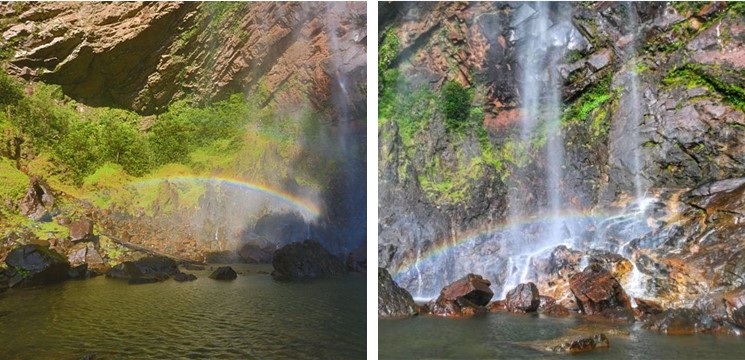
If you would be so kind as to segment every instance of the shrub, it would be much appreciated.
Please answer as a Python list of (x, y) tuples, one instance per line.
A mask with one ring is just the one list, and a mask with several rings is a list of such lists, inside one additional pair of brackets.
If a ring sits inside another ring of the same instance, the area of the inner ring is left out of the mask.
[(448, 130), (456, 130), (466, 126), (470, 111), (472, 97), (470, 91), (455, 81), (448, 81), (443, 87), (441, 91), (441, 109), (445, 118), (445, 125)]

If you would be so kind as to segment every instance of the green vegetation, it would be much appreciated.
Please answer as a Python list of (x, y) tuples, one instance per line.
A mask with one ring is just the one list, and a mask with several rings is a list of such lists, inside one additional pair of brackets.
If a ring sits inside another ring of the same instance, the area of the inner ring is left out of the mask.
[(595, 136), (603, 136), (607, 135), (610, 125), (607, 119), (607, 109), (603, 106), (613, 97), (610, 89), (611, 77), (607, 76), (591, 88), (585, 92), (565, 109), (562, 116), (562, 123), (566, 124), (587, 123)]
[(18, 199), (22, 197), (28, 185), (29, 181), (27, 176), (15, 168), (15, 165), (13, 161), (5, 158), (0, 157), (0, 201), (4, 201), (8, 199)]
[(380, 41), (378, 55), (378, 73), (379, 85), (381, 89), (386, 86), (393, 85), (390, 81), (395, 80), (396, 76), (385, 76), (385, 74), (389, 69), (398, 54), (400, 42), (394, 32), (394, 28), (389, 28), (382, 34)]
[(441, 107), (445, 120), (445, 127), (450, 131), (460, 130), (468, 125), (467, 119), (469, 118), (471, 106), (472, 93), (456, 81), (448, 81), (443, 86), (441, 90)]
[[(690, 64), (686, 64), (670, 71), (663, 80), (663, 83), (668, 86), (683, 86), (690, 88), (701, 86), (706, 88), (721, 95), (725, 102), (741, 111), (745, 112), (745, 88), (740, 86), (743, 75), (724, 70), (717, 66), (705, 67), (700, 65)], [(726, 81), (722, 79), (730, 79), (730, 81)]]

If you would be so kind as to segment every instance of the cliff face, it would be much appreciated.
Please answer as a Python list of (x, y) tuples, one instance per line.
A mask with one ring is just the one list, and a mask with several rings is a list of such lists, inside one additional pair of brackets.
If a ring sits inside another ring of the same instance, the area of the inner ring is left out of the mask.
[[(677, 273), (678, 280), (645, 267), (648, 274), (667, 284), (655, 292), (666, 301), (692, 301), (704, 291), (684, 294), (686, 285), (707, 277), (679, 260), (691, 257), (735, 263), (742, 244), (731, 243), (731, 252), (703, 255), (700, 244), (691, 249), (707, 232), (736, 225), (722, 218), (705, 226), (694, 225), (701, 194), (688, 192), (704, 184), (745, 176), (745, 116), (743, 112), (745, 75), (745, 18), (741, 5), (715, 2), (692, 6), (660, 3), (636, 3), (631, 6), (618, 3), (552, 4), (542, 11), (534, 4), (488, 3), (400, 3), (380, 5), (381, 47), (394, 43), (395, 53), (380, 76), (394, 94), (427, 92), (431, 95), (395, 101), (411, 101), (412, 117), (402, 117), (395, 102), (383, 96), (379, 156), (380, 209), (379, 266), (387, 267), (402, 285), (415, 293), (423, 281), (436, 289), (463, 275), (462, 270), (494, 272), (493, 284), (503, 285), (511, 264), (495, 260), (516, 246), (515, 234), (493, 235), (516, 211), (509, 200), (518, 198), (528, 216), (539, 219), (551, 201), (547, 142), (555, 135), (540, 129), (529, 135), (529, 145), (519, 144), (520, 123), (526, 116), (525, 72), (535, 71), (528, 64), (546, 53), (562, 51), (557, 63), (542, 63), (534, 74), (539, 88), (550, 88), (552, 67), (559, 76), (560, 119), (563, 153), (558, 190), (562, 209), (585, 214), (620, 210), (640, 187), (659, 201), (656, 213), (647, 215), (654, 228), (637, 233), (646, 259)], [(428, 114), (418, 108), (424, 103), (436, 107), (443, 87), (451, 80), (472, 91), (470, 124), (454, 132), (440, 109)], [(572, 225), (562, 231), (586, 240), (601, 232), (584, 222), (581, 232)], [(706, 281), (710, 289), (733, 288), (734, 281)], [(551, 40), (536, 45), (537, 38)], [(397, 215), (407, 213), (413, 220)]]
[[(364, 4), (356, 3), (202, 3), (186, 2), (68, 3), (0, 3), (0, 46), (11, 48), (9, 72), (22, 77), (61, 85), (67, 95), (88, 105), (121, 107), (143, 113), (159, 112), (174, 100), (190, 95), (202, 100), (220, 99), (235, 92), (262, 93), (263, 106), (310, 104), (316, 109), (333, 113), (332, 97), (343, 82), (355, 84), (365, 80), (366, 10)], [(358, 115), (364, 113), (365, 88), (349, 86), (341, 100)]]

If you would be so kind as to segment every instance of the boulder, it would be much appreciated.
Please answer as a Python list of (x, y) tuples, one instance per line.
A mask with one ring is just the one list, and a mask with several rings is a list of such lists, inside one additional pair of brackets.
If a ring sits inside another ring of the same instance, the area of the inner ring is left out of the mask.
[(439, 300), (448, 301), (467, 300), (478, 306), (486, 306), (494, 295), (493, 291), (490, 288), (491, 283), (479, 275), (469, 274), (464, 277), (443, 288), (438, 299)]
[(88, 277), (88, 265), (86, 264), (82, 264), (77, 266), (73, 267), (68, 270), (68, 277), (72, 279), (84, 279)]
[(129, 279), (142, 277), (144, 274), (140, 270), (133, 262), (129, 261), (125, 261), (113, 267), (106, 273), (106, 277), (110, 278), (121, 279)]
[(185, 270), (196, 271), (206, 270), (205, 269), (203, 266), (187, 263), (185, 263), (181, 265)]
[(577, 353), (589, 351), (601, 348), (607, 348), (610, 346), (608, 338), (603, 334), (597, 334), (592, 336), (565, 340), (556, 345), (549, 346), (546, 350), (554, 352), (565, 353)]
[(486, 307), (493, 296), (493, 293), (489, 287), (491, 283), (479, 275), (469, 274), (464, 277), (443, 288), (438, 298), (429, 302), (427, 305), (428, 312), (434, 315), (453, 317), (470, 316), (484, 314), (488, 312)]
[(272, 263), (274, 270), (271, 275), (278, 279), (296, 279), (319, 278), (328, 277), (345, 273), (346, 269), (344, 263), (338, 258), (327, 251), (320, 243), (310, 240), (302, 242), (291, 243), (276, 251)]
[(237, 274), (229, 265), (224, 267), (220, 267), (210, 274), (209, 277), (210, 279), (219, 280), (233, 280), (237, 278)]
[(598, 264), (592, 264), (584, 269), (581, 273), (577, 273), (570, 278), (570, 289), (576, 298), (579, 309), (586, 314), (590, 315), (601, 312), (606, 309), (621, 308), (631, 310), (630, 299), (623, 289), (619, 282), (611, 275), (611, 273)]
[(413, 299), (410, 293), (406, 290), (398, 286), (391, 276), (385, 268), (378, 268), (378, 314), (379, 318), (396, 318), (412, 316), (416, 314), (416, 307)]
[(353, 272), (366, 273), (366, 265), (367, 257), (366, 246), (366, 242), (361, 245), (354, 251), (349, 253), (346, 260), (346, 266), (348, 271)]
[(90, 241), (94, 239), (93, 230), (93, 222), (89, 220), (85, 219), (80, 220), (71, 222), (68, 227), (70, 239), (74, 242)]
[(487, 306), (487, 308), (488, 312), (493, 313), (498, 312), (502, 312), (507, 310), (506, 307), (504, 300), (498, 300), (490, 302)]
[(39, 221), (49, 216), (48, 211), (54, 208), (55, 200), (50, 187), (48, 185), (44, 180), (35, 176), (30, 179), (30, 183), (23, 198), (19, 203), (19, 208), (22, 214), (34, 220)]
[(524, 284), (520, 284), (515, 288), (508, 292), (506, 296), (505, 303), (507, 310), (511, 312), (534, 312), (538, 310), (541, 301), (540, 300), (538, 289), (534, 283), (530, 282)]
[(151, 275), (166, 274), (170, 276), (174, 276), (180, 272), (177, 262), (172, 259), (160, 256), (148, 256), (133, 262), (136, 267), (145, 275)]
[(11, 287), (18, 286), (22, 287), (51, 284), (63, 281), (68, 279), (68, 272), (70, 266), (66, 258), (62, 255), (58, 253), (40, 245), (31, 244), (20, 246), (10, 251), (5, 261), (8, 266), (11, 273), (9, 284)]

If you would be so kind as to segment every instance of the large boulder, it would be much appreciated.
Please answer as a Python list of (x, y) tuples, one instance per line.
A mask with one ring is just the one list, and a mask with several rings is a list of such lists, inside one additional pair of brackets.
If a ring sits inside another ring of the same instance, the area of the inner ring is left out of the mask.
[(127, 261), (119, 264), (111, 268), (106, 274), (107, 278), (122, 279), (128, 280), (128, 284), (142, 284), (158, 282), (166, 280), (181, 273), (178, 268), (178, 264), (173, 260), (165, 257), (155, 256), (148, 256), (136, 261)]
[(484, 314), (488, 312), (486, 306), (494, 295), (490, 287), (491, 283), (479, 275), (469, 274), (464, 277), (443, 288), (438, 298), (427, 304), (427, 311), (433, 315), (453, 317), (468, 316), (479, 314)]
[(411, 316), (416, 314), (416, 307), (413, 299), (410, 293), (406, 290), (398, 286), (391, 276), (385, 268), (378, 268), (378, 314), (379, 318), (398, 318)]
[(209, 278), (215, 280), (233, 280), (237, 278), (237, 273), (229, 266), (226, 266), (218, 268), (209, 275)]
[(515, 288), (509, 291), (506, 296), (505, 303), (507, 310), (511, 312), (535, 312), (539, 307), (541, 300), (539, 296), (539, 292), (535, 284), (529, 281), (528, 283), (520, 284)]
[(273, 249), (262, 247), (256, 244), (252, 243), (247, 243), (240, 248), (238, 252), (239, 256), (247, 263), (256, 264), (266, 264), (271, 263), (273, 256)]
[(598, 264), (594, 264), (587, 267), (581, 272), (574, 275), (570, 278), (570, 288), (576, 299), (580, 310), (589, 315), (600, 313), (607, 309), (613, 309), (620, 308), (631, 310), (630, 299), (623, 289), (620, 283), (612, 276), (610, 272)]
[(328, 277), (345, 273), (346, 269), (344, 263), (338, 258), (326, 250), (320, 243), (310, 240), (302, 242), (291, 243), (276, 251), (272, 263), (274, 269), (272, 276), (279, 279), (300, 279)]
[(18, 247), (12, 250), (8, 255), (5, 261), (8, 266), (9, 278), (9, 287), (19, 286), (22, 287), (51, 284), (63, 281), (68, 279), (68, 272), (70, 269), (70, 265), (64, 256), (41, 245), (32, 244)]

